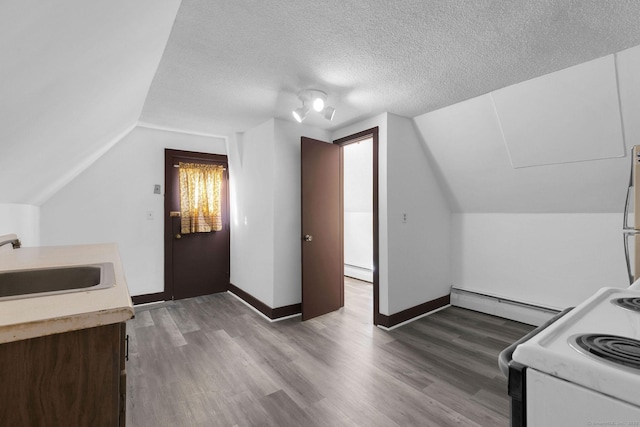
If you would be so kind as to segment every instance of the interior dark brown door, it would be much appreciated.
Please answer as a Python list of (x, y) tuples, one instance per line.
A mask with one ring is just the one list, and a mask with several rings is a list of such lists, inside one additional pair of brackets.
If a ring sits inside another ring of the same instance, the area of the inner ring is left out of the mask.
[(302, 233), (302, 320), (307, 320), (336, 310), (344, 305), (343, 245), (342, 238), (342, 213), (343, 209), (341, 163), (342, 152), (340, 146), (303, 137), (301, 141)]
[(175, 166), (181, 162), (211, 164), (219, 164), (227, 168), (227, 156), (166, 149), (165, 155), (165, 300), (180, 299), (227, 291), (229, 283), (230, 255), (229, 208), (228, 199), (228, 170), (224, 171), (221, 199), (222, 223), (222, 230), (205, 233), (197, 233), (181, 234), (180, 229), (180, 207), (179, 168)]

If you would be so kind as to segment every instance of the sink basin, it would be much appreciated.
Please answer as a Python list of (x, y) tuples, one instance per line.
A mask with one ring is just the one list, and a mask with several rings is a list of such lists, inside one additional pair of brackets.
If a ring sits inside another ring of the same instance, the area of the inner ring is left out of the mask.
[(111, 287), (115, 285), (114, 272), (112, 263), (95, 264), (22, 270), (0, 272), (0, 301), (4, 300), (24, 298), (100, 289)]

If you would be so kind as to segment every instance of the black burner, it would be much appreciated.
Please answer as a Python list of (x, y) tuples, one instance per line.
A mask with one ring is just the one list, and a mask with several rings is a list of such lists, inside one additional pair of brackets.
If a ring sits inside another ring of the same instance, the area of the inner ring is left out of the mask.
[(628, 297), (624, 298), (619, 298), (611, 301), (612, 303), (623, 308), (634, 311), (640, 312), (640, 297)]
[(630, 338), (612, 335), (590, 334), (580, 335), (576, 337), (576, 344), (583, 350), (593, 355), (604, 359), (614, 363), (638, 369), (640, 369), (640, 341)]

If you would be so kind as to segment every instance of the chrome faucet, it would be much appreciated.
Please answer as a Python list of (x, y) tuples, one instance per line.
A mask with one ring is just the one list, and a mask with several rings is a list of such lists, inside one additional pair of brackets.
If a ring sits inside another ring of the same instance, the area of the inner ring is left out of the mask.
[(21, 243), (19, 239), (16, 238), (16, 239), (5, 240), (5, 241), (0, 242), (0, 247), (5, 245), (7, 244), (11, 244), (13, 248), (13, 249), (17, 249), (21, 247)]

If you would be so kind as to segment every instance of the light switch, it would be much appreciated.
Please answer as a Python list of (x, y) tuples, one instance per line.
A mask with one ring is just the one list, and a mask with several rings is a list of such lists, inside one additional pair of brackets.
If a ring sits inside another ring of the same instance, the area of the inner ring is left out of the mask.
[(161, 194), (161, 185), (156, 184), (155, 186), (154, 184), (154, 194)]

